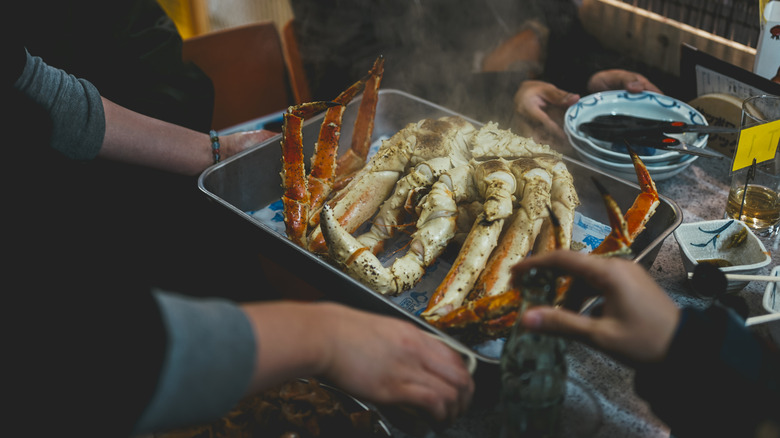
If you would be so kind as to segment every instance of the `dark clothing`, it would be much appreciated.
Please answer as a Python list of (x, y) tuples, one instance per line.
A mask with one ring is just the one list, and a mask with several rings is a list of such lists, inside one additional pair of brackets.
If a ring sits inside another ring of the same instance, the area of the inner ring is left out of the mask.
[[(97, 159), (86, 163), (40, 163), (52, 167), (51, 172), (67, 172), (59, 184), (71, 186), (71, 191), (83, 197), (82, 207), (88, 215), (105, 215), (111, 219), (104, 224), (101, 234), (113, 236), (112, 245), (124, 250), (116, 254), (118, 265), (131, 263), (137, 267), (135, 275), (145, 278), (146, 283), (191, 295), (210, 296), (216, 294), (242, 301), (261, 298), (263, 278), (258, 265), (256, 248), (238, 244), (242, 238), (221, 207), (211, 201), (198, 189), (196, 177), (177, 175), (143, 167)], [(211, 82), (200, 69), (181, 60), (182, 40), (172, 21), (154, 0), (123, 0), (106, 2), (97, 0), (46, 0), (42, 2), (15, 2), (10, 6), (8, 32), (34, 55), (40, 57), (49, 65), (60, 68), (95, 85), (104, 98), (139, 113), (206, 133), (210, 129), (213, 106), (213, 88)], [(42, 127), (25, 119), (15, 128), (29, 133), (38, 132)], [(210, 147), (205, 138), (203, 148)]]
[[(3, 74), (3, 102), (13, 108), (6, 121), (7, 142), (23, 146), (14, 155), (15, 162), (3, 175), (4, 198), (8, 205), (3, 215), (4, 279), (11, 284), (5, 302), (5, 352), (9, 359), (3, 384), (8, 416), (27, 429), (19, 435), (56, 436), (67, 430), (79, 430), (88, 436), (122, 436), (204, 421), (224, 415), (243, 395), (253, 370), (256, 343), (248, 320), (237, 306), (224, 300), (204, 300), (180, 297), (152, 288), (141, 273), (146, 268), (142, 260), (122, 257), (125, 251), (110, 208), (93, 208), (81, 191), (101, 183), (85, 177), (75, 160), (93, 160), (103, 145), (107, 121), (99, 92), (91, 83), (46, 65), (39, 57), (27, 56), (21, 44), (14, 49), (6, 38), (1, 52), (9, 61), (8, 72), (19, 72), (20, 59), (25, 67), (19, 80)], [(33, 133), (14, 129), (20, 123), (41, 128)]]
[(636, 392), (649, 402), (654, 412), (669, 425), (675, 438), (696, 437), (755, 437), (757, 428), (765, 422), (774, 425), (775, 430), (780, 429), (780, 352), (777, 345), (767, 340), (756, 337), (733, 312), (717, 305), (706, 310), (684, 309), (680, 323), (665, 361), (660, 364), (638, 368), (636, 376)]
[(183, 62), (181, 56), (182, 40), (173, 22), (165, 13), (155, 0), (121, 0), (108, 2), (97, 0), (44, 0), (33, 2), (17, 2), (12, 8), (17, 11), (9, 24), (22, 38), (29, 52), (45, 60), (47, 64), (61, 69), (77, 77), (87, 79), (97, 87), (102, 96), (129, 109), (155, 118), (203, 132), (210, 130), (213, 107), (213, 89), (210, 79), (195, 65)]
[[(498, 1), (479, 2), (479, 7), (464, 7), (448, 0), (400, 1), (387, 1), (329, 0), (323, 1), (293, 0), (292, 4), (302, 58), (314, 99), (331, 99), (350, 84), (367, 73), (377, 56), (382, 55), (387, 59), (382, 87), (399, 89), (456, 109), (466, 108), (472, 105), (468, 98), (475, 94), (474, 88), (493, 88), (495, 80), (519, 83), (513, 75), (487, 75), (483, 78), (472, 74), (479, 51), (491, 50), (503, 39), (512, 36), (522, 24), (520, 6), (512, 2)], [(477, 112), (472, 110), (465, 113), (471, 115)]]
[[(20, 45), (14, 51), (6, 38), (1, 51), (6, 62), (1, 86), (4, 105), (12, 109), (3, 120), (6, 141), (14, 146), (12, 162), (2, 176), (3, 197), (6, 203), (2, 218), (3, 230), (3, 276), (7, 284), (4, 305), (4, 343), (7, 358), (3, 388), (8, 418), (15, 418), (16, 426), (25, 428), (22, 434), (32, 436), (52, 436), (76, 429), (90, 435), (103, 435), (110, 430), (126, 436), (153, 394), (166, 343), (160, 316), (147, 285), (140, 284), (114, 263), (115, 241), (94, 225), (112, 219), (89, 207), (75, 185), (59, 183), (79, 167), (62, 154), (48, 147), (51, 133), (48, 113), (13, 89), (13, 72), (20, 73), (26, 57)], [(126, 397), (115, 406), (97, 410), (86, 409), (80, 417), (70, 407), (82, 402), (85, 409), (96, 401), (116, 400), (116, 393)], [(82, 340), (95, 338), (95, 333), (104, 333), (96, 343), (87, 345)], [(96, 214), (86, 218), (79, 213), (84, 209)], [(30, 125), (34, 119), (36, 130), (18, 129)], [(102, 384), (84, 385), (90, 378)]]

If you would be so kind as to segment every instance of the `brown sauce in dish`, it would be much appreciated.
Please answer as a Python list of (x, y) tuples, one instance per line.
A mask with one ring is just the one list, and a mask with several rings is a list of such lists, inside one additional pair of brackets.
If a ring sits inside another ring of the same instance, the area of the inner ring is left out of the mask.
[(720, 268), (723, 267), (727, 267), (734, 266), (732, 265), (734, 264), (727, 260), (723, 259), (704, 259), (700, 260), (697, 260), (697, 263), (702, 263), (711, 264), (715, 266)]

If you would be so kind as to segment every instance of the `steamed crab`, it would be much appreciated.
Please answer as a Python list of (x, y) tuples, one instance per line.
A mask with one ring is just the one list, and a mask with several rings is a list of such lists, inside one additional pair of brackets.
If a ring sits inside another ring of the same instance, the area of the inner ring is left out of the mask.
[[(382, 67), (379, 59), (367, 76), (330, 102), (315, 102), (290, 108), (285, 117), (283, 142), (283, 171), (285, 222), (289, 239), (315, 253), (328, 256), (348, 274), (379, 293), (393, 295), (414, 287), (426, 270), (452, 243), (460, 243), (460, 251), (453, 265), (433, 295), (421, 317), (441, 329), (456, 329), (476, 324), (487, 328), (511, 326), (520, 295), (510, 287), (510, 267), (533, 251), (537, 252), (570, 247), (575, 207), (579, 204), (573, 180), (558, 152), (529, 138), (521, 137), (490, 123), (478, 128), (458, 116), (412, 122), (382, 144), (377, 153), (363, 166), (370, 137)], [(597, 253), (628, 246), (657, 206), (657, 193), (639, 158), (636, 172), (643, 170), (650, 183), (643, 186), (643, 193), (624, 219), (618, 208), (610, 215), (613, 231)], [(361, 139), (346, 155), (352, 157), (353, 166), (339, 172), (335, 156), (343, 106), (364, 86), (365, 91), (356, 123), (355, 136)], [(310, 112), (326, 110), (307, 183), (303, 163), (301, 122)], [(413, 229), (407, 251), (386, 268), (377, 257), (399, 230)], [(352, 235), (370, 219), (370, 229), (356, 237)], [(339, 191), (326, 195), (341, 181), (348, 181)]]

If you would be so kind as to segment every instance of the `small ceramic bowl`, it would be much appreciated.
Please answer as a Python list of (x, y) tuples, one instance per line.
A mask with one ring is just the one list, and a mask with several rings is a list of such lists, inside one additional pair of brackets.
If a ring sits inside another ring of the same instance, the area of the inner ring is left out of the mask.
[[(679, 247), (686, 272), (693, 272), (694, 268), (698, 263), (707, 262), (716, 263), (721, 260), (727, 262), (729, 266), (718, 266), (724, 274), (755, 274), (771, 262), (771, 258), (763, 244), (743, 222), (731, 219), (722, 219), (682, 224), (673, 233)], [(727, 292), (736, 292), (744, 288), (749, 283), (745, 281), (728, 280)], [(742, 242), (729, 248), (729, 243), (732, 237), (746, 230), (745, 238)]]

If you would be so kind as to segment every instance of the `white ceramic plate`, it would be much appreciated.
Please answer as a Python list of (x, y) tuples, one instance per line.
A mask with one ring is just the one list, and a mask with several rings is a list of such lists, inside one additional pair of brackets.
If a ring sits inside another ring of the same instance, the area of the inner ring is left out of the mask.
[[(631, 161), (629, 155), (621, 150), (622, 145), (614, 145), (610, 142), (593, 139), (583, 134), (578, 128), (580, 124), (590, 121), (596, 116), (623, 114), (652, 119), (672, 121), (680, 121), (690, 124), (707, 125), (706, 119), (699, 111), (687, 104), (674, 98), (653, 92), (630, 93), (624, 90), (614, 90), (596, 93), (583, 97), (575, 104), (567, 109), (564, 119), (564, 129), (577, 136), (590, 140), (594, 147), (599, 148), (604, 156), (610, 158), (614, 161), (625, 162)], [(677, 152), (643, 148), (637, 151), (645, 164), (667, 162), (679, 159), (681, 154)], [(707, 136), (694, 133), (686, 133), (673, 136), (695, 147), (705, 147), (707, 142)]]

